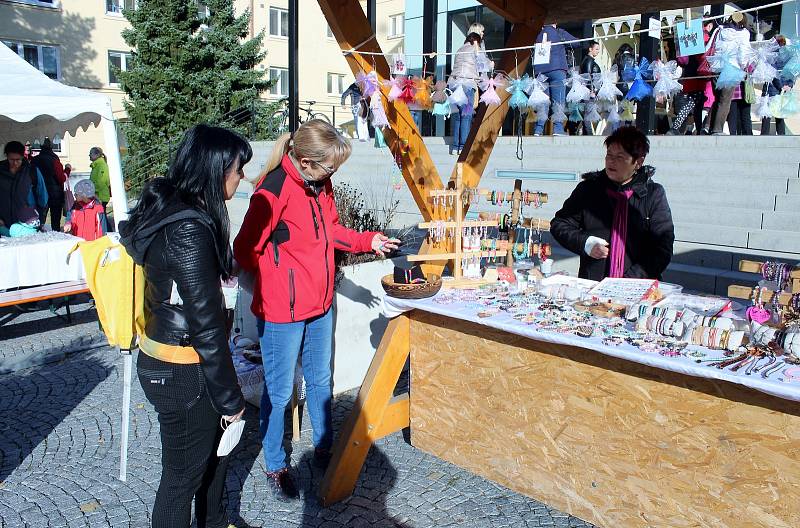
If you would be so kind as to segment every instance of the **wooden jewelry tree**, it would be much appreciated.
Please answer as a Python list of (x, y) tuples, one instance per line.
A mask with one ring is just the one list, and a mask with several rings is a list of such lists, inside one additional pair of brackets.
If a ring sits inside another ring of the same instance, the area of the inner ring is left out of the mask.
[[(510, 201), (512, 207), (509, 222), (509, 229), (508, 246), (509, 250), (506, 255), (506, 262), (507, 266), (512, 266), (514, 262), (514, 255), (512, 250), (516, 242), (516, 228), (533, 229), (543, 232), (550, 230), (550, 221), (546, 219), (536, 218), (526, 218), (520, 222), (524, 194), (522, 190), (522, 179), (515, 179), (514, 190)], [(537, 191), (539, 203), (547, 203), (548, 199), (548, 195)], [(492, 191), (485, 189), (479, 189), (478, 194), (482, 196), (490, 196)], [(549, 249), (546, 256), (550, 255)]]
[(481, 281), (477, 279), (464, 278), (462, 264), (464, 258), (480, 258), (506, 257), (509, 252), (505, 250), (463, 250), (462, 235), (464, 229), (498, 227), (498, 220), (464, 220), (464, 189), (462, 181), (462, 164), (458, 162), (456, 171), (455, 188), (446, 190), (433, 190), (428, 192), (428, 196), (437, 202), (441, 200), (452, 202), (452, 206), (446, 206), (447, 210), (453, 210), (452, 220), (423, 222), (417, 225), (422, 229), (428, 229), (439, 227), (452, 230), (453, 235), (450, 239), (454, 251), (443, 253), (432, 253), (407, 256), (409, 262), (452, 261), (452, 269), (454, 280), (444, 282), (443, 285), (447, 287), (461, 287), (467, 285), (474, 285)]

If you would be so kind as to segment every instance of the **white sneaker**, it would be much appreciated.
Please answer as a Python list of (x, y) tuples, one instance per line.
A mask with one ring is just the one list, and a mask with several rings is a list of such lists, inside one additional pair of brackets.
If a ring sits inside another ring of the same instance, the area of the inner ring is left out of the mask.
[(536, 132), (535, 134), (534, 132), (534, 137), (540, 137), (543, 135), (540, 133)]

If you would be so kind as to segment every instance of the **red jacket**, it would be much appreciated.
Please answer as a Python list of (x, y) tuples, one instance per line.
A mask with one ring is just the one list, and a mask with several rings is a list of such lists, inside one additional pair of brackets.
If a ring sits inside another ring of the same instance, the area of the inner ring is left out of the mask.
[(240, 266), (254, 275), (256, 279), (251, 310), (259, 319), (275, 323), (284, 323), (308, 319), (325, 313), (332, 304), (334, 293), (334, 249), (356, 253), (370, 251), (375, 232), (360, 233), (340, 225), (330, 178), (316, 185), (304, 181), (288, 156), (284, 156), (281, 165), (264, 177), (257, 185), (241, 228), (233, 244), (234, 255)]
[(71, 224), (70, 233), (87, 241), (92, 241), (102, 237), (107, 231), (105, 212), (101, 203), (95, 199), (90, 202), (83, 205), (76, 201), (68, 214), (67, 221)]

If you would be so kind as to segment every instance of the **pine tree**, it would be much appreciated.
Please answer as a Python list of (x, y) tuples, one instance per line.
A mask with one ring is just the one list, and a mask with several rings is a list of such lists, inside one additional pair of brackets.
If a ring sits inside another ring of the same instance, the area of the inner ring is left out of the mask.
[(205, 0), (200, 4), (195, 0), (139, 0), (137, 9), (124, 11), (132, 27), (123, 31), (124, 40), (133, 48), (133, 57), (126, 72), (118, 72), (121, 86), (128, 96), (125, 107), (129, 117), (124, 127), (129, 147), (126, 178), (139, 178), (164, 172), (169, 154), (185, 130), (198, 123), (209, 123), (232, 127), (243, 127), (250, 124), (250, 111), (255, 105), (261, 92), (270, 87), (262, 72), (254, 69), (265, 55), (261, 50), (263, 34), (247, 40), (250, 12), (235, 16), (232, 0)]

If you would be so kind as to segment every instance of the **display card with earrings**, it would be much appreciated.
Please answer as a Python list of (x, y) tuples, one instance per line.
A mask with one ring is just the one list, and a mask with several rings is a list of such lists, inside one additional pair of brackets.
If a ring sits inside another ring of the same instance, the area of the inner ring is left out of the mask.
[(465, 220), (464, 216), (465, 206), (474, 203), (478, 195), (474, 189), (464, 188), (462, 184), (462, 164), (458, 163), (453, 189), (429, 191), (428, 198), (433, 205), (434, 219), (418, 224), (419, 228), (427, 230), (429, 244), (434, 249), (433, 253), (407, 256), (410, 262), (452, 261), (452, 279), (442, 283), (445, 288), (478, 286), (485, 282), (481, 277), (481, 260), (496, 261), (507, 256), (508, 251), (498, 249), (497, 240), (488, 238), (489, 230), (498, 228), (498, 219)]

